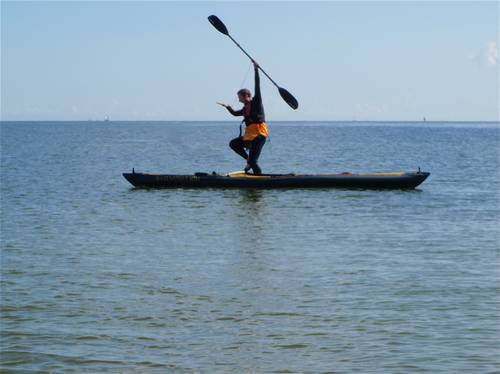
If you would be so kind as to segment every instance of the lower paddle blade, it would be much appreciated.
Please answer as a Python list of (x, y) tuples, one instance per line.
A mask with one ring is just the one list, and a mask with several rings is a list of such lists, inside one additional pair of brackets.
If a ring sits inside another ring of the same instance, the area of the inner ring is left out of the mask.
[(220, 32), (226, 35), (229, 35), (229, 33), (226, 27), (222, 21), (216, 16), (214, 15), (210, 15), (208, 18), (209, 22)]
[(288, 105), (295, 110), (296, 109), (297, 109), (299, 105), (297, 99), (289, 92), (286, 89), (279, 87), (279, 92), (281, 96)]

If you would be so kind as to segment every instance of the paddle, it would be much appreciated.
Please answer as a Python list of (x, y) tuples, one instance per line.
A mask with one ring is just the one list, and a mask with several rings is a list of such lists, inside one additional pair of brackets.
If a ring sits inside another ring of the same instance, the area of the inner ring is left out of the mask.
[[(215, 15), (210, 15), (208, 18), (209, 21), (218, 31), (227, 36), (244, 52), (247, 57), (253, 62), (254, 60), (240, 45), (229, 33), (227, 28), (223, 22)], [(296, 109), (298, 108), (298, 102), (295, 98), (290, 92), (283, 88), (277, 85), (277, 84), (259, 65), (259, 68), (273, 84), (277, 87), (280, 94), (283, 99), (291, 108)]]

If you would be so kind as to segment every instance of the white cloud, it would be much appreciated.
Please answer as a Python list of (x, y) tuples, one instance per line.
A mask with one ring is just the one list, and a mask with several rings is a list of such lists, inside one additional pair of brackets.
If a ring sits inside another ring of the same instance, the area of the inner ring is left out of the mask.
[(498, 63), (498, 47), (496, 42), (495, 41), (491, 41), (486, 43), (485, 52), (486, 61), (488, 65), (492, 66), (496, 66)]
[(494, 67), (498, 65), (498, 45), (496, 41), (487, 41), (480, 50), (480, 51), (476, 53), (469, 56), (470, 59), (474, 61), (481, 66)]

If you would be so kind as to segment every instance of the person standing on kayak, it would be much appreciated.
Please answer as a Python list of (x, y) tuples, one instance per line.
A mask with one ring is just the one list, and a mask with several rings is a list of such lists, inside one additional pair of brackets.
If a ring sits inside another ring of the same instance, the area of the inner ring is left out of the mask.
[[(234, 111), (231, 106), (221, 103), (217, 103), (224, 107), (234, 116), (244, 116), (244, 121), (246, 126), (244, 134), (230, 141), (229, 146), (240, 156), (247, 160), (247, 164), (244, 172), (248, 172), (251, 168), (256, 176), (262, 174), (261, 169), (257, 163), (259, 156), (269, 134), (267, 126), (265, 122), (265, 116), (260, 89), (259, 65), (252, 60), (254, 66), (255, 76), (255, 94), (253, 98), (249, 89), (242, 89), (237, 92), (239, 101), (244, 105), (242, 109)], [(249, 149), (248, 155), (245, 148)]]

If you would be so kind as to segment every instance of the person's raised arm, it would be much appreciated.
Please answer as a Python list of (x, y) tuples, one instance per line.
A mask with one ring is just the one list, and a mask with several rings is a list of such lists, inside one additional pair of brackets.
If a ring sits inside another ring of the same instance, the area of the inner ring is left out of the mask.
[(254, 102), (258, 102), (261, 103), (262, 101), (260, 86), (259, 66), (258, 63), (252, 60), (253, 64), (254, 64), (255, 78), (255, 89)]

